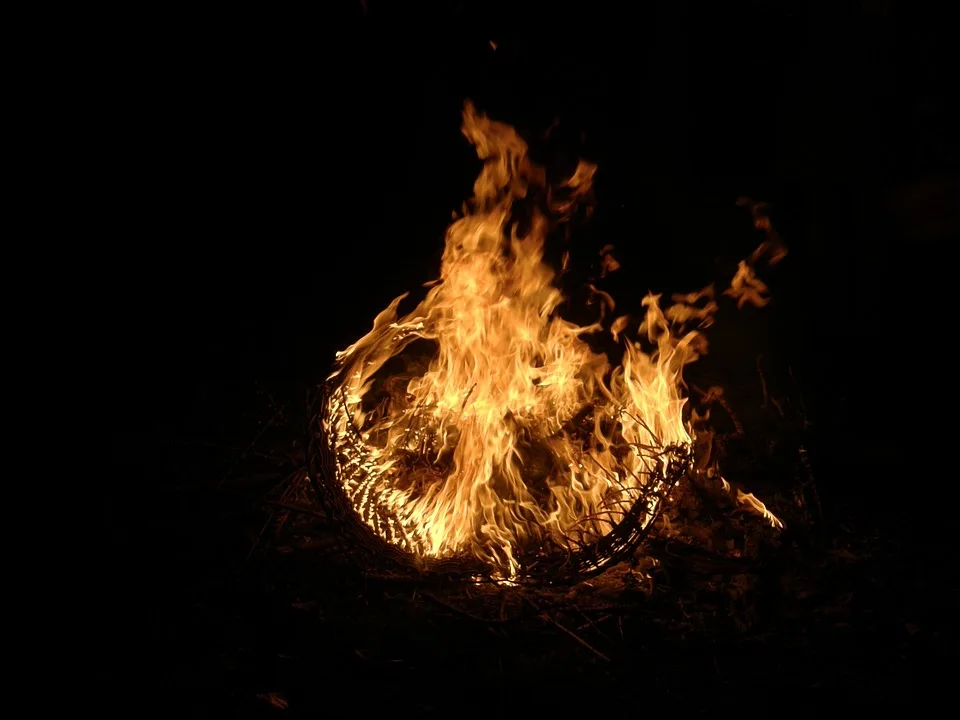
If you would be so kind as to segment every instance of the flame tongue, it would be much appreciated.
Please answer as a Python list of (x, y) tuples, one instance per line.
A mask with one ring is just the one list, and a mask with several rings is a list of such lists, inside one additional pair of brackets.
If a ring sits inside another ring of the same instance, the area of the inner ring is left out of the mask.
[[(339, 355), (327, 426), (337, 439), (340, 479), (363, 519), (385, 538), (418, 555), (441, 557), (470, 553), (499, 568), (506, 577), (516, 574), (525, 551), (549, 543), (590, 542), (610, 531), (654, 480), (655, 450), (692, 441), (682, 419), (681, 370), (703, 347), (698, 331), (679, 332), (687, 319), (708, 323), (713, 311), (712, 292), (687, 296), (665, 315), (654, 295), (645, 300), (646, 313), (640, 329), (653, 346), (648, 354), (638, 342), (627, 341), (622, 366), (614, 368), (584, 342), (582, 335), (602, 330), (599, 324), (581, 328), (555, 315), (562, 296), (542, 255), (549, 217), (568, 213), (588, 191), (595, 167), (583, 162), (559, 192), (547, 190), (543, 170), (530, 162), (525, 144), (512, 128), (476, 114), (468, 103), (462, 129), (485, 163), (474, 187), (474, 198), (447, 232), (440, 279), (411, 313), (397, 319), (398, 298), (376, 318), (372, 331)], [(383, 381), (391, 358), (414, 358), (412, 342), (428, 340), (436, 349), (427, 367)], [(548, 211), (535, 210), (522, 231), (511, 219), (514, 202), (533, 192), (547, 197)], [(614, 338), (625, 329), (626, 319), (614, 321)], [(656, 508), (651, 504), (641, 522), (649, 523)], [(707, 307), (693, 307), (703, 297), (710, 297)]]

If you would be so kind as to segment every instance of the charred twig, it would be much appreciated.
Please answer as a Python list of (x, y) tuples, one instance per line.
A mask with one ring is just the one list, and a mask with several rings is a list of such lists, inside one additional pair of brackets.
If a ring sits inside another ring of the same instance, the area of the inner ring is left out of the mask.
[(600, 629), (599, 625), (606, 620), (614, 616), (610, 614), (591, 620), (586, 615), (580, 608), (574, 605), (574, 608), (586, 622), (586, 624), (577, 628), (578, 630), (582, 631), (590, 627), (594, 627), (598, 635), (608, 642), (611, 642), (610, 638)]
[[(798, 450), (799, 457), (806, 476), (806, 484), (810, 487), (817, 510), (819, 519), (823, 522), (823, 511), (809, 456), (805, 446), (801, 444)], [(807, 411), (802, 391), (793, 371), (792, 366), (788, 366), (788, 372), (793, 383), (796, 389), (802, 422), (802, 431), (806, 431), (812, 424), (808, 418)]]
[(690, 387), (700, 394), (702, 400), (713, 401), (717, 402), (724, 410), (734, 425), (735, 433), (730, 437), (735, 438), (741, 438), (745, 434), (743, 426), (739, 418), (722, 393), (712, 393), (709, 389), (705, 391), (695, 384)]
[(267, 529), (273, 520), (274, 512), (271, 512), (245, 558), (246, 562), (252, 555), (260, 543)]
[(474, 383), (466, 394), (460, 408), (458, 417), (463, 415), (462, 414), (470, 397), (477, 386), (477, 383)]
[(445, 600), (427, 591), (421, 591), (419, 594), (448, 609), (478, 622), (494, 624), (502, 624), (509, 620), (502, 617), (503, 613), (502, 608), (500, 613), (501, 617), (495, 618), (486, 618), (475, 614), (465, 609), (452, 604)]
[(553, 435), (553, 438), (569, 432), (574, 432), (579, 424), (588, 418), (595, 408), (594, 403), (588, 403), (573, 416), (564, 422), (561, 426)]
[(655, 442), (657, 446), (663, 446), (663, 442), (659, 437), (649, 426), (646, 421), (625, 410), (624, 408), (620, 408), (620, 413), (627, 416), (636, 422), (647, 431), (650, 436)]
[(602, 653), (572, 631), (565, 627), (545, 612), (541, 612), (539, 615), (540, 618), (552, 624), (579, 644), (591, 652), (600, 659), (605, 662), (610, 663), (610, 658)]
[(757, 356), (756, 363), (758, 373), (760, 380), (763, 399), (761, 406), (763, 408), (767, 407), (769, 400), (767, 385), (762, 368), (762, 354)]
[(610, 616), (616, 616), (621, 617), (626, 614), (636, 614), (636, 613), (658, 617), (662, 617), (663, 613), (643, 607), (639, 603), (635, 604), (618, 604), (608, 603), (585, 608), (584, 612), (605, 612)]
[(725, 557), (688, 544), (674, 540), (666, 540), (658, 542), (651, 542), (658, 550), (657, 555), (662, 558), (670, 557), (692, 566), (700, 564), (712, 573), (749, 573), (759, 571), (760, 565), (755, 561), (745, 559)]

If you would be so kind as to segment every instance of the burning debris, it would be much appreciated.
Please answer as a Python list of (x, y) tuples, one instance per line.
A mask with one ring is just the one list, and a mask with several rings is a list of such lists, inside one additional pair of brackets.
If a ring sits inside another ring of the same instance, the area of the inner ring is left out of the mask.
[[(401, 295), (376, 317), (372, 330), (337, 356), (336, 368), (316, 398), (310, 434), (311, 476), (330, 515), (350, 530), (355, 547), (369, 549), (369, 557), (418, 573), (436, 572), (502, 581), (579, 579), (632, 555), (683, 479), (721, 484), (736, 500), (776, 526), (781, 523), (755, 496), (725, 481), (711, 458), (708, 419), (688, 411), (682, 370), (707, 350), (704, 332), (718, 309), (714, 288), (672, 297), (674, 304), (661, 309), (660, 295), (648, 294), (639, 325), (624, 315), (613, 317), (615, 299), (593, 287), (601, 315), (592, 325), (578, 326), (556, 312), (564, 298), (543, 255), (548, 233), (588, 200), (595, 166), (581, 161), (571, 178), (552, 188), (514, 129), (477, 113), (469, 102), (464, 109), (462, 130), (484, 162), (471, 200), (447, 230), (440, 275), (415, 309), (400, 314)], [(766, 287), (755, 275), (752, 264), (765, 254), (779, 261), (784, 247), (769, 238), (739, 269), (724, 294), (759, 307), (767, 303)], [(593, 347), (608, 337), (621, 346), (622, 361), (615, 365)], [(604, 274), (621, 269), (605, 246)], [(760, 207), (751, 206), (758, 228), (766, 218)]]

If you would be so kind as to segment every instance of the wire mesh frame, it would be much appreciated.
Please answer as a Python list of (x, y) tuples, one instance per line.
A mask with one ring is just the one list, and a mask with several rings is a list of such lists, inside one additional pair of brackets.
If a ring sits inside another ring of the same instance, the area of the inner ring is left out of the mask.
[[(350, 500), (338, 475), (336, 439), (323, 428), (333, 389), (329, 382), (308, 392), (308, 420), (305, 446), (309, 478), (320, 503), (343, 537), (350, 558), (364, 572), (398, 580), (416, 580), (432, 577), (456, 578), (477, 581), (491, 580), (495, 569), (475, 557), (429, 558), (408, 552), (380, 537), (361, 517)], [(669, 445), (660, 449), (654, 460), (649, 483), (610, 531), (592, 543), (540, 552), (531, 557), (525, 556), (515, 581), (552, 584), (572, 583), (597, 574), (610, 566), (633, 557), (676, 484), (691, 469), (693, 450), (688, 445)], [(647, 523), (640, 520), (649, 515)]]

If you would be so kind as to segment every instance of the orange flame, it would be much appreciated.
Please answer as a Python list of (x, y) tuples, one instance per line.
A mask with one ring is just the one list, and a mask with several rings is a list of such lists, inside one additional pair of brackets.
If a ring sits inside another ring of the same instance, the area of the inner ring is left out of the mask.
[[(510, 126), (490, 120), (466, 104), (462, 130), (485, 162), (464, 212), (447, 230), (440, 276), (414, 310), (398, 318), (399, 297), (377, 316), (370, 332), (339, 354), (325, 428), (336, 438), (339, 479), (360, 516), (381, 536), (417, 556), (446, 557), (469, 553), (486, 561), (508, 579), (519, 570), (523, 548), (576, 534), (586, 542), (600, 538), (622, 520), (630, 506), (657, 482), (656, 451), (670, 445), (691, 445), (693, 429), (683, 418), (682, 369), (707, 348), (699, 329), (711, 323), (716, 307), (713, 288), (673, 299), (677, 303), (663, 312), (656, 294), (644, 298), (645, 315), (638, 329), (650, 345), (625, 337), (630, 320), (617, 317), (610, 330), (615, 340), (624, 342), (623, 362), (615, 367), (586, 344), (584, 336), (604, 330), (599, 322), (581, 328), (556, 314), (563, 297), (543, 256), (549, 218), (565, 217), (589, 194), (596, 167), (584, 161), (559, 189), (547, 188), (544, 170), (530, 162), (525, 143)], [(547, 211), (536, 210), (525, 224), (513, 220), (514, 202), (536, 194), (546, 197)], [(735, 287), (738, 299), (755, 299), (766, 289), (741, 267)], [(645, 526), (655, 517), (659, 500), (650, 501), (639, 521)], [(605, 310), (614, 310), (614, 299), (594, 288)], [(618, 269), (607, 247), (603, 251), (605, 271)], [(424, 345), (433, 350), (429, 361), (422, 356)]]

